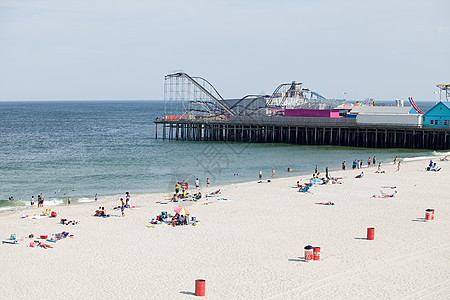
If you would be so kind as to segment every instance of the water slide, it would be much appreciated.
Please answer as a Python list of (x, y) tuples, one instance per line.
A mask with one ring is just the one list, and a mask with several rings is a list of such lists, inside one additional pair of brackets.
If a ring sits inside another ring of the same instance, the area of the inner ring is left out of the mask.
[(424, 112), (417, 106), (412, 97), (409, 97), (408, 99), (412, 106), (417, 112), (417, 113), (422, 114), (424, 114)]

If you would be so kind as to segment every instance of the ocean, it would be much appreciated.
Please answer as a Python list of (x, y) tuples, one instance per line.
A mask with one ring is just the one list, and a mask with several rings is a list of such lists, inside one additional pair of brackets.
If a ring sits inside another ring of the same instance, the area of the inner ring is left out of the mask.
[[(269, 178), (274, 168), (278, 177), (313, 174), (316, 163), (322, 173), (327, 166), (331, 170), (339, 169), (344, 159), (349, 167), (353, 159), (361, 159), (365, 162), (375, 155), (380, 162), (391, 162), (396, 155), (404, 159), (414, 159), (444, 154), (432, 151), (407, 149), (376, 149), (323, 146), (307, 146), (280, 144), (260, 144), (217, 142), (201, 142), (156, 140), (153, 119), (164, 116), (164, 101), (34, 101), (30, 102), (0, 102), (0, 210), (24, 207), (33, 195), (43, 194), (47, 204), (59, 205), (66, 202), (69, 196), (73, 202), (92, 201), (97, 192), (100, 200), (116, 197), (127, 192), (134, 194), (157, 192), (173, 192), (176, 181), (188, 180), (192, 185), (197, 177), (205, 187), (206, 178), (210, 178), (212, 185), (235, 183), (256, 180), (261, 168), (264, 177)], [(426, 110), (433, 106), (433, 102), (418, 102), (419, 107)], [(286, 172), (288, 167), (295, 170), (290, 173)], [(7, 200), (12, 196), (14, 201)]]

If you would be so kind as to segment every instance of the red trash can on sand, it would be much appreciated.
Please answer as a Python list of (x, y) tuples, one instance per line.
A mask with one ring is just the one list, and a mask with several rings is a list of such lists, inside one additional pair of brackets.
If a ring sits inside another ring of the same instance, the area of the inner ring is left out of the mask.
[(313, 250), (313, 260), (319, 260), (320, 258), (320, 247), (314, 247)]
[(367, 228), (367, 240), (374, 240), (374, 234), (375, 228)]
[(307, 261), (308, 262), (313, 260), (313, 247), (310, 245), (308, 245), (304, 247), (304, 256), (305, 261)]
[(195, 281), (195, 295), (198, 296), (205, 296), (205, 280), (203, 279), (198, 279), (196, 280)]
[(425, 212), (425, 221), (430, 221), (434, 220), (434, 209), (427, 209)]
[(58, 214), (54, 211), (51, 212), (51, 217), (55, 218), (57, 215)]

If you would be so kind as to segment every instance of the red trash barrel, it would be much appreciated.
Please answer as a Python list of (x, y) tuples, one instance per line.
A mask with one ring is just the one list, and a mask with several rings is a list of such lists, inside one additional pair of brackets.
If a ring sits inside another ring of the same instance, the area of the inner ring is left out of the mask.
[(305, 261), (312, 261), (313, 259), (313, 247), (310, 245), (308, 245), (304, 247), (305, 259)]
[(198, 296), (205, 296), (205, 280), (203, 279), (197, 279), (195, 282), (195, 295)]
[(428, 221), (432, 221), (434, 218), (434, 209), (427, 209), (425, 212), (425, 220)]
[(367, 240), (374, 240), (374, 234), (375, 228), (367, 228)]
[(319, 260), (320, 258), (320, 247), (314, 247), (313, 250), (313, 260)]

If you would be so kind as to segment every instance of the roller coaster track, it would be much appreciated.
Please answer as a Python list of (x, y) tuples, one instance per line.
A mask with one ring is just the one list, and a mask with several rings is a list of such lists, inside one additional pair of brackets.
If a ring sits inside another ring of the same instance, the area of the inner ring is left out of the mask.
[[(200, 77), (192, 77), (185, 73), (179, 72), (181, 73), (170, 74), (166, 76), (166, 78), (173, 77), (182, 77), (186, 79), (190, 82), (210, 98), (218, 105), (231, 115), (234, 116), (237, 114), (231, 109), (223, 102), (223, 98), (214, 87), (214, 86), (205, 79)], [(218, 96), (220, 99), (217, 98), (204, 87), (195, 80), (196, 79), (200, 79), (206, 82), (214, 91)]]

